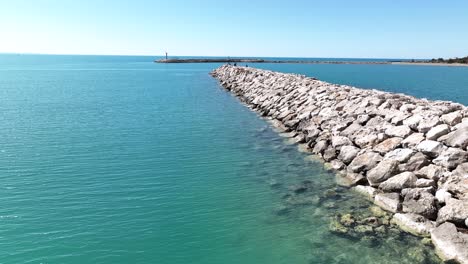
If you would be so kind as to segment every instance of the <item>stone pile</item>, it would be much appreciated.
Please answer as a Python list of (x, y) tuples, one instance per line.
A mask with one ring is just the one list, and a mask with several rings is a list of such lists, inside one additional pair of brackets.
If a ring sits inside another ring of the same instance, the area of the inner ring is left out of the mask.
[(319, 156), (335, 171), (346, 178), (349, 185), (373, 200), (375, 204), (393, 214), (393, 221), (410, 233), (431, 237), (440, 257), (468, 264), (468, 107), (452, 102), (419, 99), (406, 95), (373, 90), (360, 89), (344, 85), (335, 85), (300, 75), (281, 73), (257, 69), (225, 65), (213, 71), (212, 76), (219, 80), (222, 86), (263, 116), (270, 119), (274, 126), (294, 139), (298, 144), (304, 144), (309, 151)]

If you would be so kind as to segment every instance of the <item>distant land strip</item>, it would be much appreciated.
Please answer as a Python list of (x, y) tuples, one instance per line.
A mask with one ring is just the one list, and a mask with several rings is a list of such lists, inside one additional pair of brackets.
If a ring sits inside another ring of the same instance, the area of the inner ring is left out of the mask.
[(162, 59), (154, 61), (157, 63), (278, 63), (301, 64), (390, 64), (393, 62), (387, 61), (329, 61), (295, 60), (277, 60), (255, 59), (223, 59), (215, 58), (211, 59), (201, 58), (197, 59), (196, 57), (191, 59)]
[(233, 58), (229, 59), (215, 58), (200, 58), (180, 59), (174, 58), (176, 59), (163, 59), (155, 60), (156, 63), (261, 63), (294, 64), (379, 64), (386, 65), (390, 64), (401, 65), (414, 65), (437, 66), (468, 66), (468, 64), (464, 63), (454, 62), (441, 61), (425, 60), (416, 60), (418, 61), (410, 60), (399, 60), (377, 61), (356, 61), (351, 60), (347, 61), (332, 61), (310, 60), (279, 60), (257, 59)]

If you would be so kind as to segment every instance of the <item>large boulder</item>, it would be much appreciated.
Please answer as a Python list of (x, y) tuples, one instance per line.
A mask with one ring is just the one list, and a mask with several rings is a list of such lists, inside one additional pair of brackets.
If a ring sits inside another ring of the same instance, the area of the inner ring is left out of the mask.
[(374, 151), (376, 151), (383, 155), (395, 149), (400, 144), (403, 139), (398, 137), (394, 137), (385, 140), (374, 147)]
[(352, 146), (342, 146), (340, 150), (340, 152), (337, 158), (344, 162), (342, 163), (348, 164), (356, 157), (360, 150), (359, 148)]
[(328, 147), (328, 141), (324, 140), (319, 140), (315, 145), (312, 152), (316, 154), (322, 154)]
[(335, 149), (339, 150), (344, 146), (353, 145), (353, 144), (349, 138), (342, 136), (333, 136), (331, 140), (332, 144), (332, 145)]
[(419, 214), (431, 220), (435, 220), (437, 216), (437, 205), (435, 197), (425, 188), (416, 188), (414, 189), (406, 189), (402, 191), (404, 197), (402, 205), (402, 211), (406, 213), (414, 213)]
[(434, 116), (430, 117), (426, 117), (424, 118), (419, 122), (417, 130), (421, 133), (427, 133), (429, 130), (438, 125), (442, 122), (440, 120), (438, 116)]
[(336, 150), (334, 148), (330, 147), (329, 148), (325, 150), (322, 156), (324, 160), (328, 162), (335, 159), (337, 155)]
[(458, 232), (456, 226), (451, 223), (445, 223), (432, 230), (431, 235), (431, 239), (436, 249), (437, 254), (447, 263), (468, 263), (468, 235)]
[(452, 147), (459, 147), (463, 149), (467, 149), (468, 145), (468, 127), (464, 127), (458, 129), (445, 140), (446, 144)]
[(415, 133), (413, 134), (412, 134), (406, 138), (401, 142), (402, 146), (406, 148), (411, 148), (415, 147), (421, 142), (425, 139), (424, 133)]
[(420, 115), (414, 115), (407, 118), (408, 119), (403, 120), (403, 124), (408, 126), (409, 127), (414, 130), (416, 130), (420, 121), (422, 120), (422, 116)]
[(394, 126), (390, 127), (385, 130), (385, 134), (386, 134), (391, 137), (396, 137), (405, 138), (411, 134), (412, 132), (410, 128), (408, 126), (404, 125), (399, 125), (401, 126)]
[(387, 211), (394, 213), (398, 212), (401, 208), (400, 195), (399, 193), (380, 193), (375, 195), (374, 203), (382, 208)]
[(402, 171), (414, 171), (418, 170), (427, 165), (430, 164), (430, 160), (422, 153), (420, 152), (418, 152), (412, 156), (411, 157), (406, 163), (400, 165), (399, 170)]
[(446, 124), (442, 124), (434, 127), (427, 132), (426, 137), (429, 140), (436, 140), (440, 137), (450, 132), (450, 129), (448, 125)]
[(442, 121), (443, 122), (451, 126), (453, 126), (461, 122), (463, 117), (462, 112), (460, 111), (455, 111), (441, 116), (440, 118)]
[(441, 208), (438, 213), (437, 220), (438, 224), (448, 221), (463, 226), (465, 225), (465, 221), (468, 217), (468, 200), (460, 200), (452, 198), (448, 198), (450, 199), (446, 199), (446, 205)]
[(364, 153), (359, 155), (355, 158), (351, 162), (348, 167), (348, 170), (352, 172), (359, 172), (365, 170), (369, 170), (375, 166), (382, 160), (382, 158), (378, 153), (370, 151)]
[(429, 140), (425, 140), (418, 144), (417, 149), (419, 151), (431, 157), (436, 157), (442, 152), (444, 148), (443, 144), (437, 141)]
[(415, 187), (416, 183), (417, 179), (418, 180), (414, 173), (410, 172), (404, 172), (390, 178), (379, 185), (379, 189), (380, 189), (386, 192), (390, 192), (399, 191), (405, 188), (411, 188)]
[(407, 162), (415, 152), (414, 150), (407, 148), (397, 148), (387, 153), (384, 157), (384, 159), (391, 159), (399, 161), (401, 163)]
[(439, 183), (441, 187), (440, 188), (444, 189), (450, 192), (455, 197), (459, 199), (468, 200), (468, 162), (461, 164), (453, 171), (441, 180)]
[(447, 168), (450, 170), (455, 169), (458, 165), (467, 161), (468, 159), (468, 154), (467, 152), (457, 148), (448, 148), (441, 152), (439, 156), (435, 159), (433, 161), (434, 164), (442, 166)]
[(367, 173), (367, 178), (369, 182), (370, 185), (374, 187), (379, 186), (379, 184), (385, 181), (391, 177), (396, 173), (398, 168), (399, 162), (395, 160), (387, 159), (389, 160), (384, 160), (379, 163)]
[(432, 180), (436, 180), (436, 181), (442, 176), (445, 171), (441, 166), (438, 166), (433, 164), (429, 164), (429, 165), (422, 168), (415, 172), (416, 175), (421, 178), (431, 179)]
[(420, 215), (408, 213), (404, 214), (405, 213), (396, 213), (392, 219), (392, 223), (397, 225), (403, 230), (417, 236), (430, 236), (430, 232), (435, 228), (435, 224), (429, 220)]

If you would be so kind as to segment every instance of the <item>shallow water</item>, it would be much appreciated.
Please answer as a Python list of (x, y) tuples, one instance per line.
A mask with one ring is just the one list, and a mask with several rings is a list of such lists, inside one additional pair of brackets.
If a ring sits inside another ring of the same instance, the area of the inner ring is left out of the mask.
[[(370, 217), (369, 202), (346, 189), (336, 186), (333, 174), (326, 171), (319, 162), (311, 160), (271, 129), (269, 125), (227, 93), (207, 73), (218, 64), (189, 64), (169, 65), (153, 64), (150, 57), (0, 55), (0, 108), (1, 112), (0, 161), (0, 244), (2, 251), (0, 262), (5, 263), (241, 263), (438, 263), (430, 247), (422, 245), (421, 240), (388, 227), (382, 231), (345, 236), (330, 232), (330, 224), (336, 216), (352, 213), (357, 217)], [(282, 71), (302, 71), (282, 64)], [(306, 191), (296, 192), (300, 184), (309, 184)]]

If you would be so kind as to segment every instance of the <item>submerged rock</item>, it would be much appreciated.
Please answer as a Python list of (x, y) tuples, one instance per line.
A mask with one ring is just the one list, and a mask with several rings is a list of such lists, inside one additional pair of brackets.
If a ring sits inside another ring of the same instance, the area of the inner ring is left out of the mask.
[(400, 194), (398, 193), (380, 193), (375, 196), (375, 198), (374, 203), (384, 209), (390, 212), (394, 213), (398, 212), (401, 208), (400, 198)]
[(412, 234), (419, 236), (430, 236), (430, 232), (432, 231), (435, 226), (435, 224), (427, 219), (420, 215), (409, 213), (403, 214), (405, 213), (396, 213), (392, 219), (392, 223), (397, 225), (403, 230)]

